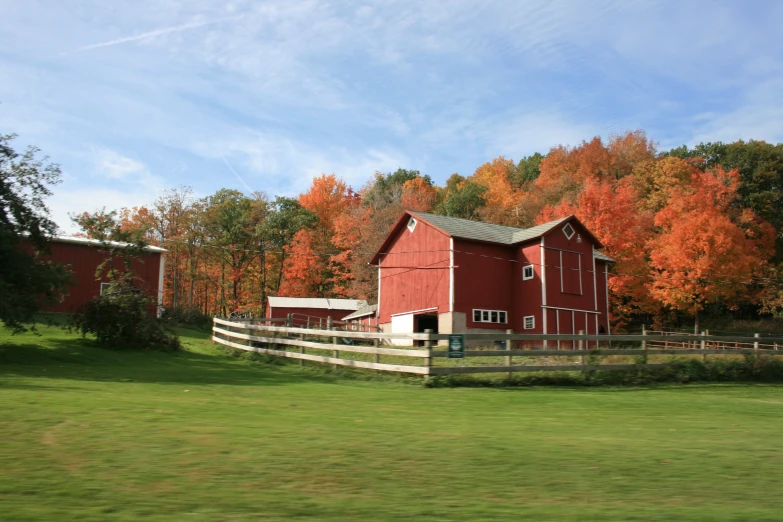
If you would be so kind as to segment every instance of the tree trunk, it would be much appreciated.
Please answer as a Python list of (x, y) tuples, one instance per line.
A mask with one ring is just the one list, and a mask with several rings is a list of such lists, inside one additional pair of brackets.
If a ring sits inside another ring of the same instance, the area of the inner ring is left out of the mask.
[(265, 251), (262, 246), (260, 259), (262, 275), (261, 288), (261, 310), (260, 315), (263, 316), (264, 314), (266, 303), (266, 291), (267, 271), (265, 261)]
[(281, 252), (280, 268), (276, 287), (276, 291), (280, 291), (279, 290), (282, 280), (282, 276), (283, 272), (285, 255), (285, 251)]

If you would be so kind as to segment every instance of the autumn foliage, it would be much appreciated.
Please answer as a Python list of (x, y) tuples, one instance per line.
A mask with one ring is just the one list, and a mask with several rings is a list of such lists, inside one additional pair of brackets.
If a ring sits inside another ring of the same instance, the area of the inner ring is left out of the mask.
[[(436, 213), (524, 228), (572, 214), (579, 218), (604, 246), (604, 252), (616, 260), (609, 281), (614, 327), (621, 327), (637, 318), (657, 316), (672, 311), (693, 316), (712, 303), (728, 308), (757, 303), (772, 314), (783, 310), (781, 287), (765, 284), (783, 272), (774, 262), (776, 237), (783, 237), (768, 221), (783, 222), (770, 172), (776, 173), (778, 158), (783, 172), (783, 151), (759, 142), (732, 144), (729, 149), (711, 143), (700, 147), (711, 154), (706, 159), (684, 147), (661, 154), (642, 130), (603, 138), (596, 137), (574, 146), (556, 145), (547, 154), (524, 157), (518, 164), (502, 156), (483, 163), (470, 175), (452, 174), (441, 187), (415, 169), (373, 174), (365, 185), (355, 189), (334, 173), (317, 176), (298, 198), (270, 198), (265, 194), (224, 190), (198, 200), (187, 187), (167, 192), (149, 206), (121, 210), (117, 216), (124, 230), (142, 230), (148, 240), (168, 249), (165, 302), (169, 306), (196, 309), (205, 314), (224, 314), (233, 309), (251, 309), (262, 314), (267, 295), (343, 297), (375, 300), (377, 292), (377, 271), (367, 263), (404, 210)], [(724, 156), (738, 168), (723, 167), (718, 160)], [(763, 159), (753, 171), (754, 158)]]

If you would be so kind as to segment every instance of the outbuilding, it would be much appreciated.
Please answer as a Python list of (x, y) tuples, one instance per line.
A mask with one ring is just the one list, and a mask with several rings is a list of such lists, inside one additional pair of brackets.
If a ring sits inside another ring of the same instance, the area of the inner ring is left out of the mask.
[[(61, 313), (74, 313), (84, 304), (105, 292), (109, 283), (107, 278), (96, 279), (97, 268), (110, 257), (107, 248), (123, 249), (131, 246), (125, 243), (107, 241), (103, 242), (95, 239), (66, 236), (54, 236), (49, 238), (50, 250), (49, 259), (65, 265), (73, 272), (72, 283), (67, 289), (67, 293), (61, 302), (56, 305), (44, 307), (45, 311)], [(136, 283), (143, 292), (157, 300), (159, 315), (163, 299), (164, 257), (165, 249), (151, 245), (144, 248), (141, 255), (133, 259), (131, 268), (137, 278)], [(117, 267), (123, 266), (119, 256), (115, 256)]]
[(377, 318), (377, 305), (366, 305), (355, 312), (344, 317), (341, 320), (345, 322), (348, 329), (359, 330), (368, 330), (372, 327), (376, 327), (378, 323)]
[(330, 316), (333, 320), (339, 320), (367, 305), (366, 300), (317, 298), (279, 297), (269, 296), (267, 305), (266, 318), (283, 319), (288, 318), (289, 314), (293, 314), (294, 324), (298, 326), (305, 324), (310, 325), (315, 321), (325, 323)]
[(512, 330), (518, 333), (545, 334), (571, 334), (582, 330), (589, 334), (608, 334), (610, 330), (608, 311), (608, 269), (613, 260), (599, 251), (604, 246), (576, 217), (571, 216), (527, 229), (503, 226), (451, 217), (409, 211), (403, 214), (370, 263), (378, 267), (379, 292), (377, 313), (379, 326), (385, 333), (413, 333), (431, 329), (438, 333), (474, 333)]

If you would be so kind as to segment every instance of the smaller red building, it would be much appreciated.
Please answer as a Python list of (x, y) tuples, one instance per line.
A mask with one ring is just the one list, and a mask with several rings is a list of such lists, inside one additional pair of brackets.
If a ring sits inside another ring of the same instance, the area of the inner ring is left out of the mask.
[[(72, 283), (62, 301), (56, 305), (45, 307), (45, 311), (61, 313), (75, 313), (82, 305), (100, 295), (109, 283), (107, 279), (96, 280), (97, 267), (108, 258), (108, 253), (103, 249), (104, 243), (93, 239), (65, 236), (55, 236), (50, 239), (50, 254), (47, 258), (67, 266), (73, 273)], [(141, 258), (132, 260), (132, 269), (142, 290), (152, 297), (157, 298), (159, 315), (161, 309), (163, 294), (164, 260), (163, 254), (168, 250), (153, 246), (147, 246)], [(124, 243), (106, 242), (110, 246), (121, 248), (130, 246)], [(117, 267), (122, 266), (122, 260), (116, 257)]]
[(295, 324), (298, 326), (309, 318), (316, 320), (321, 319), (325, 321), (330, 317), (334, 320), (340, 320), (347, 315), (355, 312), (361, 308), (367, 306), (367, 302), (363, 300), (319, 298), (278, 297), (270, 296), (267, 301), (266, 318), (286, 319), (290, 314), (294, 314)]

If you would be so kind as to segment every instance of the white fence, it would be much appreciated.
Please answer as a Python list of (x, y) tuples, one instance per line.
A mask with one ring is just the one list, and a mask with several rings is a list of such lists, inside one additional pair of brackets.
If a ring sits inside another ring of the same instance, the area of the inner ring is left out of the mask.
[[(549, 371), (623, 370), (639, 368), (659, 368), (672, 364), (649, 362), (647, 357), (662, 355), (716, 355), (720, 356), (749, 354), (783, 356), (783, 338), (733, 337), (700, 335), (696, 340), (689, 334), (663, 334), (647, 332), (643, 335), (543, 335), (504, 333), (465, 334), (466, 341), (484, 341), (486, 349), (465, 349), (463, 359), (450, 359), (447, 351), (435, 349), (437, 341), (449, 339), (447, 334), (424, 333), (398, 334), (276, 326), (287, 323), (287, 319), (275, 320), (232, 321), (214, 318), (212, 341), (234, 348), (264, 354), (332, 365), (429, 376), (459, 374), (507, 373)], [(519, 349), (526, 344), (560, 344), (570, 349)], [(406, 339), (410, 347), (386, 347), (382, 345)], [(503, 341), (505, 348), (500, 350), (493, 346), (498, 341)], [(642, 362), (627, 359), (642, 356)], [(618, 344), (627, 345), (631, 348), (617, 348)], [(597, 358), (612, 362), (596, 363)]]

